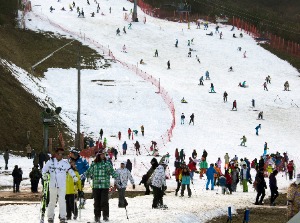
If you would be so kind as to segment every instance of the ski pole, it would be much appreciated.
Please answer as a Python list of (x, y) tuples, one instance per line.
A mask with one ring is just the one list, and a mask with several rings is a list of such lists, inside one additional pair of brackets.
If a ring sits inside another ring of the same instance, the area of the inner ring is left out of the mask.
[(126, 206), (125, 205), (126, 215), (129, 222), (129, 219)]

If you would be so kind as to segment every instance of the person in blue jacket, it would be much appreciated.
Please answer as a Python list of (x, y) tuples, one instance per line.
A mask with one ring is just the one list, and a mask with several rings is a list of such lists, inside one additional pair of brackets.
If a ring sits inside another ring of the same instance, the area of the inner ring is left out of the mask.
[(209, 71), (206, 71), (205, 76), (206, 76), (206, 80), (210, 80)]
[(248, 192), (248, 184), (246, 183), (251, 182), (251, 179), (250, 170), (251, 169), (247, 168), (247, 164), (243, 164), (243, 166), (240, 172), (240, 177), (243, 187), (243, 192)]
[(71, 149), (70, 154), (70, 159), (74, 161), (76, 165), (76, 168), (80, 176), (82, 188), (84, 187), (84, 183), (86, 178), (85, 175), (85, 173), (89, 167), (89, 164), (86, 159), (84, 159), (80, 156), (79, 151), (75, 149)]
[[(188, 196), (190, 199), (192, 192), (191, 194), (190, 183), (190, 174), (189, 170), (187, 166), (185, 166), (182, 172), (181, 177), (181, 197), (185, 196), (184, 195), (185, 188), (187, 187), (188, 192)], [(180, 179), (180, 176), (179, 177)]]
[(211, 185), (211, 190), (214, 190), (214, 174), (217, 174), (216, 170), (214, 168), (214, 164), (210, 164), (210, 167), (207, 169), (206, 173), (207, 177), (206, 190), (210, 190), (209, 189), (208, 187), (210, 183)]
[(261, 129), (261, 125), (260, 123), (257, 127), (256, 125), (255, 131), (256, 129), (256, 135), (258, 135), (258, 130)]
[(127, 148), (127, 144), (125, 140), (122, 146), (123, 151), (123, 155), (126, 155)]

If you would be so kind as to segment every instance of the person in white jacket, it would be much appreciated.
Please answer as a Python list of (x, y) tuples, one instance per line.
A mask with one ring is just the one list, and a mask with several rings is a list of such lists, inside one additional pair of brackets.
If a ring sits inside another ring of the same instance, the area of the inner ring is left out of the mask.
[(47, 161), (45, 165), (42, 170), (43, 178), (45, 181), (47, 178), (47, 174), (50, 174), (50, 180), (49, 187), (50, 197), (47, 214), (49, 223), (54, 223), (54, 211), (57, 199), (58, 196), (60, 223), (65, 223), (66, 213), (66, 203), (65, 199), (66, 191), (66, 176), (68, 172), (73, 178), (75, 184), (78, 180), (75, 174), (67, 160), (62, 159), (64, 152), (63, 148), (55, 148), (55, 155)]
[(122, 163), (121, 161), (121, 168), (117, 169), (116, 172), (118, 175), (118, 176), (115, 180), (115, 186), (117, 187), (119, 196), (119, 202), (118, 206), (119, 208), (123, 208), (127, 206), (127, 202), (125, 198), (125, 192), (127, 185), (128, 180), (130, 180), (131, 184), (133, 185), (133, 189), (135, 189), (135, 185), (134, 180), (132, 176), (130, 171), (126, 168), (125, 169), (126, 163), (124, 160)]
[(153, 194), (154, 196), (153, 201), (152, 208), (162, 208), (160, 207), (166, 208), (166, 205), (163, 205), (163, 198), (164, 190), (166, 190), (166, 181), (165, 170), (167, 166), (167, 162), (163, 161), (155, 170), (153, 174), (153, 176), (151, 182), (153, 190)]

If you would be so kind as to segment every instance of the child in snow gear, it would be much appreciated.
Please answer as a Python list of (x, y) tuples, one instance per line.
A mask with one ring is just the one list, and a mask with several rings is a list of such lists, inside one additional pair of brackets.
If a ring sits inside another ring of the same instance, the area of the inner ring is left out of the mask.
[(257, 137), (258, 135), (258, 130), (261, 129), (261, 124), (259, 124), (259, 125), (255, 127), (256, 133)]
[(77, 170), (80, 176), (81, 184), (82, 189), (84, 186), (85, 181), (86, 177), (85, 178), (85, 173), (89, 167), (89, 164), (86, 159), (83, 159), (80, 155), (78, 150), (74, 149), (73, 148), (70, 152), (69, 157), (70, 155), (70, 161), (74, 161), (76, 166), (76, 170)]
[(133, 185), (133, 189), (135, 189), (135, 185), (134, 180), (132, 176), (130, 171), (126, 168), (125, 167), (126, 162), (121, 162), (121, 164), (120, 168), (116, 170), (116, 172), (118, 175), (118, 176), (115, 180), (115, 185), (118, 190), (119, 198), (119, 202), (118, 206), (119, 208), (123, 208), (127, 206), (127, 202), (125, 198), (125, 193), (127, 185), (128, 180), (130, 180), (131, 184)]
[(246, 139), (245, 134), (241, 139), (242, 141), (240, 145), (241, 146), (245, 146), (245, 144), (247, 140), (247, 137)]
[(168, 68), (166, 69), (170, 69), (170, 59), (167, 63)]
[(156, 48), (154, 57), (158, 57), (158, 50)]
[(184, 123), (185, 116), (183, 112), (181, 115), (181, 124), (185, 124)]
[(100, 150), (96, 157), (95, 161), (91, 165), (89, 169), (87, 170), (86, 174), (87, 178), (92, 177), (93, 177), (93, 182), (92, 189), (93, 187), (94, 207), (94, 214), (95, 220), (96, 222), (100, 222), (101, 212), (103, 212), (103, 219), (104, 221), (108, 221), (109, 215), (109, 205), (108, 196), (110, 184), (110, 175), (114, 178), (118, 177), (118, 175), (114, 170), (110, 162), (106, 161), (105, 154), (103, 150)]
[(234, 100), (232, 110), (234, 110), (234, 108), (237, 112), (237, 104), (236, 100)]
[(223, 95), (223, 98), (224, 102), (227, 102), (227, 99), (228, 93), (225, 91)]
[(190, 184), (190, 180), (191, 180), (190, 176), (190, 172), (188, 167), (186, 165), (183, 169), (181, 176), (179, 176), (179, 180), (181, 181), (181, 197), (185, 196), (184, 195), (185, 188), (187, 187), (188, 195), (189, 199), (190, 198), (192, 193), (191, 194)]
[(158, 166), (155, 170), (153, 174), (152, 182), (153, 194), (154, 196), (153, 201), (152, 208), (156, 209), (159, 208), (167, 208), (166, 205), (163, 205), (163, 200), (164, 190), (166, 190), (166, 179), (165, 170), (167, 166), (167, 164), (168, 163), (164, 162)]
[(194, 113), (192, 113), (192, 115), (190, 117), (189, 126), (192, 122), (194, 126)]
[(54, 223), (54, 210), (58, 199), (59, 206), (59, 210), (60, 222), (63, 223), (65, 222), (66, 214), (66, 203), (65, 199), (66, 191), (66, 177), (68, 172), (73, 179), (75, 183), (79, 180), (76, 176), (70, 165), (67, 160), (63, 159), (62, 160), (64, 151), (62, 148), (56, 148), (55, 152), (55, 156), (48, 160), (42, 170), (43, 179), (46, 180), (48, 179), (48, 172), (50, 175), (50, 183), (49, 185), (50, 199), (48, 207), (48, 223)]
[[(74, 218), (72, 219), (76, 220), (78, 215), (78, 210), (75, 199), (75, 195), (76, 195), (78, 191), (79, 196), (80, 195), (82, 194), (82, 188), (81, 181), (79, 180), (75, 183), (71, 175), (68, 172), (66, 179), (66, 198), (65, 196), (66, 201), (67, 219), (67, 220), (71, 220), (71, 216), (73, 212)], [(72, 169), (75, 173), (75, 174), (78, 179), (80, 178), (78, 171), (76, 169), (76, 165), (75, 161), (71, 160), (70, 163)]]

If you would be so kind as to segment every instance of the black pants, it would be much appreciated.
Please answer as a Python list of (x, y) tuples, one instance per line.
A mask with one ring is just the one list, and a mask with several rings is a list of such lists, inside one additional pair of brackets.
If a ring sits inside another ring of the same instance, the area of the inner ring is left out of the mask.
[(159, 207), (157, 206), (159, 205), (163, 205), (163, 191), (161, 187), (157, 187), (153, 186), (153, 195), (154, 195), (152, 207), (155, 208)]
[(188, 196), (191, 196), (191, 191), (190, 186), (188, 183), (187, 185), (183, 184), (181, 186), (181, 196), (185, 195), (184, 194), (185, 188), (186, 186), (188, 191)]
[(9, 169), (8, 168), (8, 159), (5, 159), (5, 170)]
[(178, 190), (179, 192), (181, 185), (181, 183), (178, 179), (177, 183), (176, 194), (177, 196)]
[(226, 189), (227, 187), (230, 192), (230, 195), (232, 193), (232, 189), (231, 184), (226, 184)]
[(66, 194), (66, 203), (67, 219), (71, 219), (72, 214), (73, 212), (73, 215), (77, 217), (78, 213), (77, 204), (76, 206), (75, 199), (75, 194)]
[(101, 215), (101, 210), (103, 213), (103, 218), (108, 218), (109, 216), (109, 209), (108, 194), (109, 190), (108, 188), (102, 189), (95, 188), (93, 189), (94, 205), (94, 214), (95, 218), (100, 219)]
[(31, 191), (34, 192), (38, 192), (38, 186), (39, 180), (32, 180), (31, 183)]
[(21, 192), (19, 191), (20, 181), (19, 180), (15, 180), (14, 178), (13, 183), (13, 192)]
[(271, 204), (274, 203), (279, 194), (277, 189), (275, 188), (271, 188), (271, 201), (270, 199)]
[(292, 180), (293, 178), (293, 171), (288, 171), (289, 176), (289, 180)]
[[(265, 196), (265, 189), (263, 188), (257, 188), (257, 192), (256, 203), (262, 202)], [(260, 197), (260, 201), (259, 199)]]
[(150, 186), (146, 183), (144, 183), (144, 185), (146, 189), (145, 195), (150, 195)]

